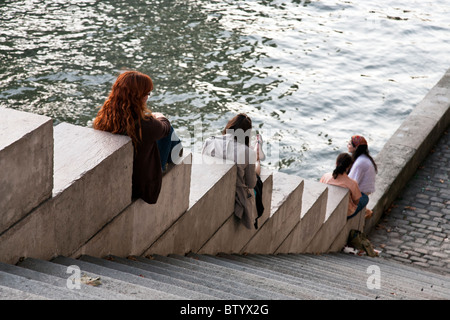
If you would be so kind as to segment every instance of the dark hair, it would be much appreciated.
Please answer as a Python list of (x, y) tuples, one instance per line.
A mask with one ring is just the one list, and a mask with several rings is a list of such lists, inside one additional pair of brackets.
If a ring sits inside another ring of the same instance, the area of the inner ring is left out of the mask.
[[(359, 145), (356, 149), (352, 156), (353, 162), (356, 161), (356, 160), (359, 156), (364, 154), (365, 155), (370, 159), (375, 169), (375, 172), (378, 172), (376, 163), (369, 153), (368, 146), (366, 145)], [(353, 142), (352, 143), (353, 145)]]
[(333, 172), (333, 178), (335, 179), (341, 174), (345, 173), (350, 166), (351, 168), (351, 166), (353, 162), (352, 157), (347, 153), (342, 153), (340, 154), (339, 154), (336, 160), (336, 167)]
[[(222, 134), (226, 134), (229, 130), (233, 130), (233, 134), (235, 135), (235, 139), (241, 142), (245, 139), (245, 143), (248, 147), (250, 139), (250, 131), (249, 131), (252, 127), (252, 122), (250, 118), (244, 113), (240, 113), (234, 117), (230, 120), (229, 121), (222, 132)], [(236, 134), (237, 130), (242, 130), (242, 133)]]

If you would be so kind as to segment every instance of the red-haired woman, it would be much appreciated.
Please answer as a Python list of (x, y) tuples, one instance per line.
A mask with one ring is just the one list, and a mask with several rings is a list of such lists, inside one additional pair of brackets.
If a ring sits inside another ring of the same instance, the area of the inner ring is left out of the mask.
[(128, 71), (119, 75), (112, 87), (110, 94), (99, 111), (93, 123), (95, 129), (106, 131), (117, 134), (127, 135), (131, 138), (134, 148), (132, 183), (132, 190), (133, 198), (140, 198), (151, 204), (156, 203), (161, 189), (163, 171), (167, 162), (171, 162), (171, 156), (173, 149), (182, 150), (180, 141), (174, 132), (169, 120), (161, 113), (153, 113), (147, 107), (147, 100), (153, 89), (153, 82), (149, 76), (136, 71)]

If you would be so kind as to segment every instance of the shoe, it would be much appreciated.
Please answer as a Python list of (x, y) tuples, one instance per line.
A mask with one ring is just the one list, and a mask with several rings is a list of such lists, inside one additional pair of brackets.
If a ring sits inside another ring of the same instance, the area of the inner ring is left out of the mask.
[(264, 161), (266, 157), (262, 149), (263, 140), (260, 134), (257, 134), (256, 136), (256, 140), (255, 151), (258, 155), (260, 161)]

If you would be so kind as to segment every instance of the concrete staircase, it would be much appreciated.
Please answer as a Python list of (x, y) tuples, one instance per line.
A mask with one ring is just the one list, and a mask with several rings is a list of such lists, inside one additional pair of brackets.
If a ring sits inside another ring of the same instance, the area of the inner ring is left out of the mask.
[[(104, 258), (89, 256), (82, 256), (77, 259), (59, 256), (49, 261), (31, 258), (27, 258), (16, 265), (0, 263), (0, 299), (139, 300), (143, 299), (168, 300), (313, 300), (372, 300), (376, 299), (391, 300), (406, 299), (423, 300), (450, 299), (450, 281), (449, 277), (409, 267), (387, 260), (356, 256), (340, 253), (332, 253), (324, 255), (296, 254), (260, 255), (256, 254), (244, 255), (230, 254), (212, 255), (201, 255), (197, 254), (141, 257), (133, 256), (126, 258), (111, 256)], [(380, 271), (379, 289), (369, 285), (371, 273), (375, 262)], [(79, 277), (73, 277), (73, 270), (79, 270)]]
[[(139, 256), (176, 254), (185, 255), (189, 253), (215, 255), (219, 253), (232, 254), (325, 253), (334, 246), (338, 252), (346, 242), (338, 236), (349, 225), (346, 220), (348, 194), (345, 189), (332, 187), (296, 176), (263, 169), (262, 178), (264, 186), (263, 202), (266, 209), (255, 229), (245, 229), (234, 215), (236, 165), (229, 162), (219, 163), (201, 155), (187, 152), (178, 164), (172, 166), (164, 176), (161, 194), (157, 204), (149, 205), (139, 199), (131, 200), (132, 146), (130, 138), (64, 123), (53, 127), (51, 119), (10, 109), (0, 108), (0, 117), (5, 124), (0, 147), (2, 166), (2, 211), (0, 217), (0, 261), (13, 265), (20, 261), (49, 260), (57, 256), (72, 257)], [(0, 285), (6, 285), (15, 276), (2, 274)], [(23, 162), (24, 155), (32, 153), (32, 163)], [(23, 132), (15, 130), (19, 125)]]
[[(229, 162), (218, 164), (210, 158), (186, 152), (182, 159), (165, 173), (158, 203), (151, 205), (131, 197), (131, 184), (133, 149), (130, 138), (64, 123), (54, 126), (50, 118), (0, 107), (0, 294), (1, 299), (332, 299), (388, 299), (449, 298), (449, 278), (405, 268), (378, 258), (375, 263), (382, 269), (382, 290), (369, 290), (366, 283), (368, 267), (374, 263), (373, 259), (351, 256), (338, 253), (344, 246), (350, 229), (364, 230), (364, 219), (358, 218), (346, 221), (349, 191), (280, 172), (262, 171), (265, 213), (258, 221), (259, 228), (250, 230), (242, 226), (233, 213), (235, 193), (236, 166)], [(75, 269), (94, 277), (100, 277), (101, 286), (81, 285), (81, 289), (68, 289), (68, 280)]]
[[(232, 253), (272, 254), (277, 253), (323, 253), (340, 250), (345, 243), (346, 234), (340, 239), (341, 231), (351, 228), (346, 219), (348, 192), (344, 189), (306, 180), (297, 176), (266, 170), (262, 172), (265, 212), (258, 221), (259, 229), (246, 230), (234, 215), (236, 168), (235, 163), (225, 162), (219, 164), (211, 158), (187, 152), (178, 164), (172, 166), (164, 176), (161, 194), (157, 204), (149, 205), (139, 199), (131, 200), (132, 146), (130, 138), (64, 123), (52, 127), (50, 118), (2, 108), (0, 114), (11, 128), (20, 125), (10, 119), (33, 124), (21, 135), (12, 136), (4, 142), (0, 151), (3, 159), (2, 181), (8, 186), (2, 193), (3, 208), (0, 218), (0, 262), (15, 263), (25, 256), (48, 260), (59, 255), (71, 257), (86, 255), (101, 257), (112, 254), (118, 256), (159, 254), (158, 255), (197, 253), (205, 254)], [(34, 151), (32, 164), (21, 161), (30, 150)], [(37, 179), (31, 175), (37, 172), (47, 177)], [(350, 226), (362, 230), (362, 225)], [(27, 194), (20, 193), (23, 186)], [(5, 129), (4, 137), (10, 136)]]

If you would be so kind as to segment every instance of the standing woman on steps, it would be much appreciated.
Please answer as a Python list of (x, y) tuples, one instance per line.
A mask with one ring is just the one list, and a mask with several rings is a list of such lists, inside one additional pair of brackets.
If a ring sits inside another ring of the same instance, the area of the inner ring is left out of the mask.
[(182, 151), (180, 141), (176, 135), (168, 119), (162, 113), (153, 113), (147, 106), (147, 101), (153, 89), (153, 82), (149, 76), (136, 71), (126, 71), (118, 76), (108, 97), (99, 111), (93, 123), (94, 129), (106, 131), (116, 134), (128, 135), (132, 141), (134, 148), (132, 183), (132, 198), (140, 198), (150, 204), (156, 203), (161, 189), (162, 181), (162, 175), (167, 163), (172, 162), (171, 156), (173, 150)]

